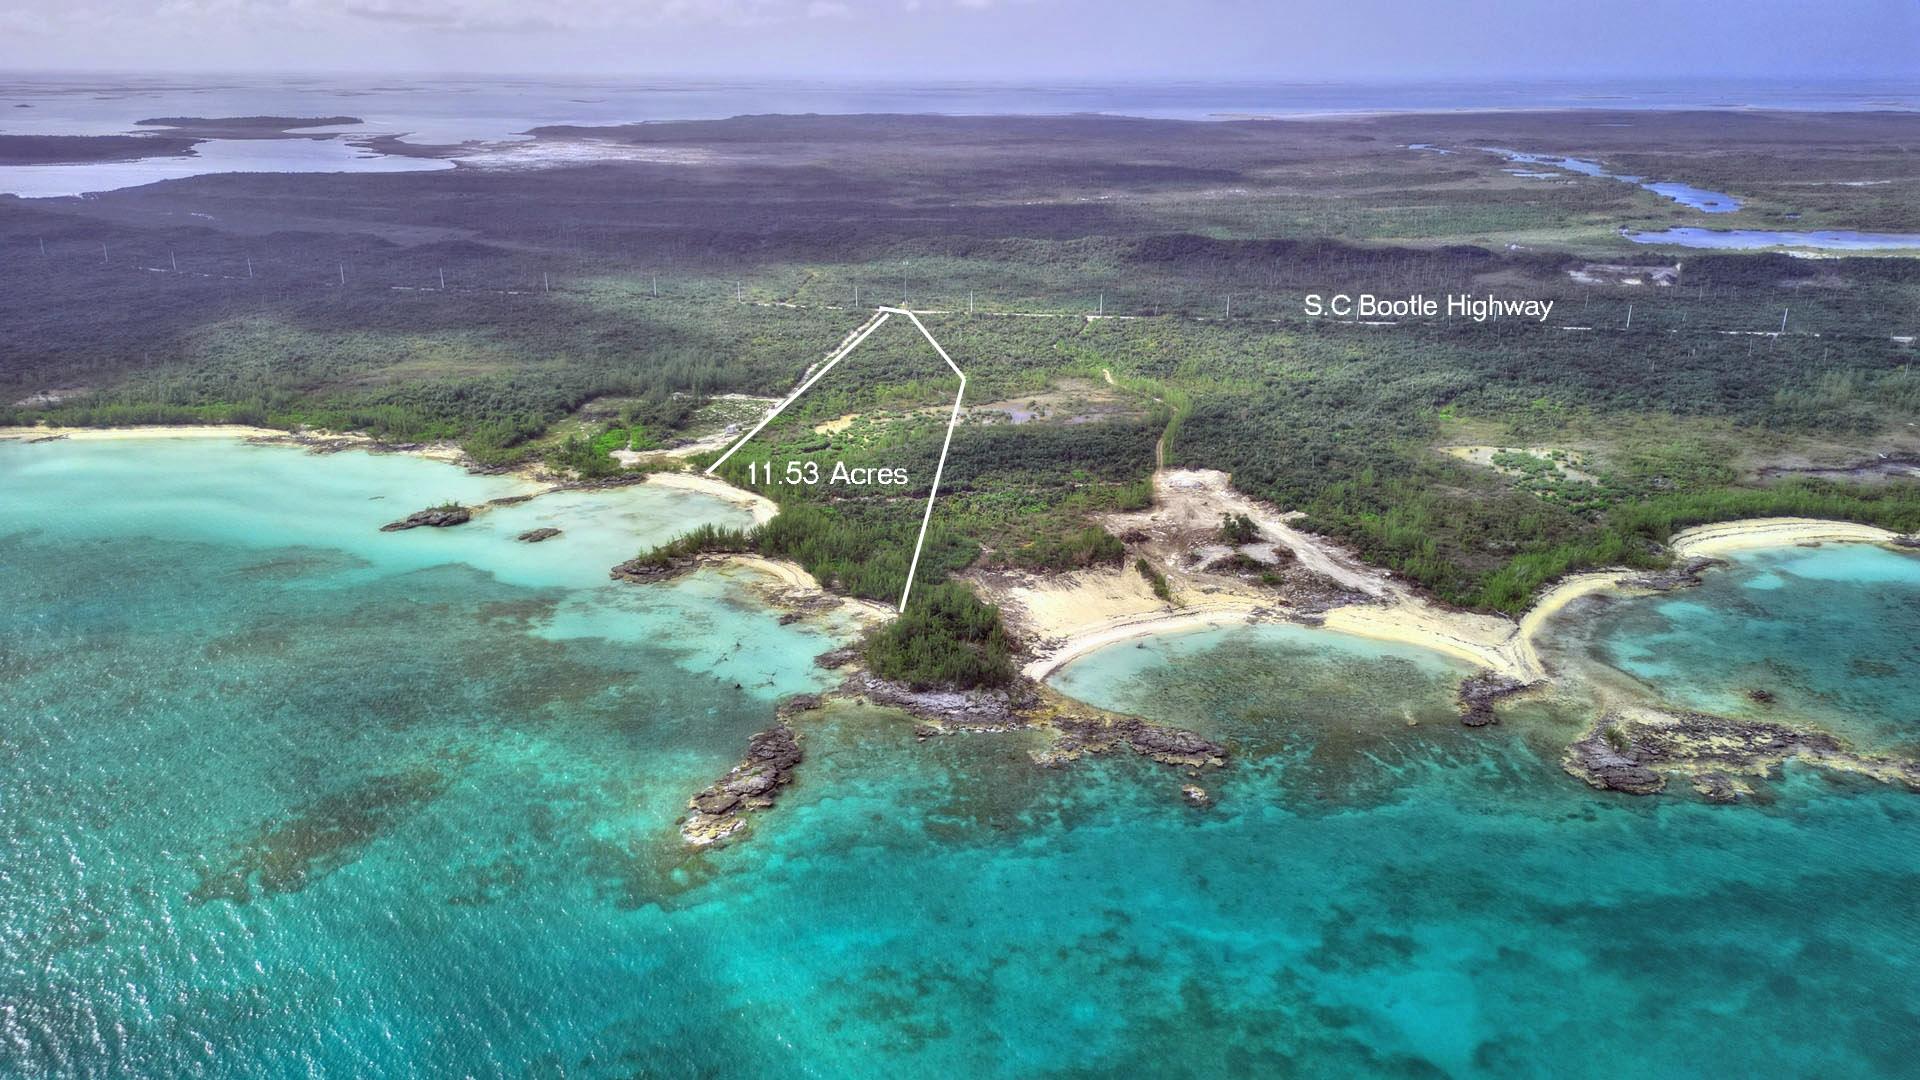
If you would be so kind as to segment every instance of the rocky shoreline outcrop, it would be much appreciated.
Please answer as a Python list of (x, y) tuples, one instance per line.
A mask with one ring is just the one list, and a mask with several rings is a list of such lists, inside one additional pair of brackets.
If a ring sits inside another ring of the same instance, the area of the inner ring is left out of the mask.
[(1470, 727), (1482, 727), (1498, 722), (1494, 707), (1499, 700), (1529, 690), (1536, 684), (1489, 670), (1481, 670), (1463, 679), (1457, 691), (1457, 700), (1463, 725)]
[(804, 755), (795, 732), (784, 722), (751, 736), (744, 760), (720, 779), (689, 800), (687, 815), (681, 820), (680, 833), (685, 842), (694, 846), (708, 846), (732, 837), (746, 826), (746, 814), (772, 807), (782, 788), (789, 784)]
[(841, 696), (864, 698), (872, 704), (899, 709), (921, 720), (938, 725), (942, 732), (1004, 732), (1030, 727), (1027, 715), (1041, 703), (1032, 683), (1022, 680), (1009, 689), (947, 690), (919, 690), (860, 671), (845, 679), (838, 692)]
[(541, 527), (521, 533), (516, 537), (517, 541), (527, 543), (539, 543), (551, 538), (562, 534), (562, 530), (552, 527)]
[(1702, 584), (1705, 570), (1727, 565), (1724, 560), (1702, 556), (1694, 556), (1686, 559), (1669, 568), (1623, 579), (1620, 584), (1626, 587), (1662, 592), (1696, 587)]
[(1100, 754), (1126, 750), (1166, 765), (1192, 769), (1225, 767), (1228, 752), (1224, 746), (1191, 731), (1155, 724), (1136, 717), (1107, 714), (1062, 716), (1052, 719), (1052, 725), (1059, 734), (1054, 749), (1042, 757), (1041, 764), (1056, 767), (1067, 763), (1082, 754)]
[(395, 442), (361, 437), (337, 435), (321, 435), (296, 431), (277, 435), (254, 435), (245, 440), (252, 445), (280, 445), (300, 447), (313, 454), (322, 455), (357, 449), (378, 453), (415, 453), (429, 448), (427, 443), (411, 442)]
[(1198, 769), (1225, 766), (1227, 748), (1190, 731), (1156, 724), (1137, 717), (1107, 712), (1072, 701), (1024, 677), (1007, 689), (949, 690), (916, 690), (860, 671), (849, 677), (838, 690), (840, 696), (863, 698), (872, 704), (899, 709), (922, 721), (917, 731), (922, 738), (954, 733), (985, 733), (1032, 729), (1049, 729), (1055, 736), (1053, 745), (1036, 757), (1039, 765), (1060, 767), (1083, 755), (1128, 750), (1166, 765)]
[(383, 525), (380, 531), (385, 532), (401, 531), (421, 527), (444, 528), (465, 524), (471, 520), (472, 512), (467, 508), (456, 504), (417, 511), (400, 520)]
[(700, 565), (700, 560), (694, 556), (685, 556), (657, 562), (638, 557), (616, 565), (609, 571), (611, 579), (640, 584), (644, 584), (669, 580), (688, 574)]
[(1671, 779), (1684, 778), (1702, 797), (1715, 802), (1734, 802), (1748, 790), (1739, 775), (1767, 776), (1788, 759), (1799, 759), (1829, 768), (1858, 773), (1920, 792), (1920, 760), (1852, 753), (1838, 737), (1819, 730), (1772, 721), (1724, 717), (1700, 712), (1641, 709), (1630, 715), (1620, 712), (1605, 713), (1584, 736), (1569, 746), (1562, 763), (1566, 772), (1599, 789), (1642, 795), (1665, 791)]

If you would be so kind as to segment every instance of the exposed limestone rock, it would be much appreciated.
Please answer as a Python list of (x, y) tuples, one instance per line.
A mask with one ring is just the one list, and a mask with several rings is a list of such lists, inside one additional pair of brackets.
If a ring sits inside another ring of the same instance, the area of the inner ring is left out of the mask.
[(1533, 684), (1494, 671), (1479, 671), (1463, 679), (1457, 693), (1457, 702), (1461, 710), (1462, 724), (1471, 727), (1481, 727), (1498, 722), (1493, 706), (1498, 700), (1530, 688)]
[(1713, 772), (1694, 775), (1691, 780), (1694, 790), (1709, 802), (1728, 803), (1736, 802), (1740, 797), (1740, 792), (1733, 778), (1724, 773)]
[(421, 527), (443, 528), (465, 524), (471, 520), (472, 514), (468, 508), (455, 505), (418, 511), (401, 520), (389, 523), (381, 527), (382, 532), (399, 531)]
[(1197, 785), (1190, 784), (1182, 786), (1182, 798), (1190, 805), (1196, 808), (1205, 809), (1213, 806), (1213, 799), (1205, 789)]
[(949, 731), (1008, 731), (1029, 727), (1026, 711), (1039, 704), (1033, 687), (1023, 681), (1010, 689), (944, 690), (918, 690), (862, 672), (849, 678), (839, 690), (844, 694), (864, 697), (875, 704), (900, 709)]
[(642, 584), (667, 580), (683, 575), (695, 569), (699, 564), (698, 559), (690, 556), (662, 563), (651, 563), (638, 558), (626, 561), (611, 568), (610, 578)]
[(833, 649), (816, 656), (814, 662), (816, 667), (827, 670), (839, 669), (851, 665), (861, 658), (862, 650), (858, 645), (850, 645)]
[(1663, 592), (1698, 586), (1702, 580), (1702, 575), (1707, 569), (1725, 565), (1724, 559), (1696, 556), (1685, 560), (1668, 569), (1653, 572), (1624, 580), (1622, 584), (1631, 587)]
[(518, 535), (516, 539), (521, 542), (532, 543), (538, 543), (562, 534), (562, 530), (551, 527), (541, 527), (524, 532)]
[(793, 772), (803, 755), (794, 732), (784, 723), (751, 736), (745, 760), (689, 801), (689, 811), (681, 824), (681, 835), (689, 845), (706, 846), (726, 839), (745, 826), (745, 813), (772, 807), (781, 787), (791, 782)]
[(1608, 713), (1583, 738), (1570, 745), (1562, 764), (1566, 771), (1599, 788), (1645, 795), (1662, 790), (1673, 775), (1683, 777), (1702, 795), (1714, 801), (1732, 801), (1744, 790), (1736, 777), (1740, 774), (1767, 776), (1789, 757), (1832, 769), (1858, 773), (1920, 791), (1920, 760), (1853, 753), (1834, 734), (1767, 720), (1737, 719), (1702, 713), (1637, 708), (1632, 715)]
[(824, 695), (809, 693), (798, 693), (785, 698), (776, 708), (776, 716), (783, 720), (801, 713), (821, 709), (825, 703)]
[(1155, 725), (1136, 717), (1102, 714), (1056, 716), (1051, 723), (1061, 736), (1045, 764), (1061, 764), (1083, 753), (1105, 753), (1126, 749), (1164, 764), (1193, 767), (1220, 767), (1225, 764), (1226, 748), (1191, 731)]
[(1665, 778), (1642, 762), (1649, 754), (1644, 748), (1635, 746), (1619, 727), (1611, 725), (1605, 720), (1588, 736), (1571, 745), (1563, 765), (1568, 772), (1601, 789), (1622, 791), (1632, 794), (1650, 794), (1660, 791), (1665, 785)]

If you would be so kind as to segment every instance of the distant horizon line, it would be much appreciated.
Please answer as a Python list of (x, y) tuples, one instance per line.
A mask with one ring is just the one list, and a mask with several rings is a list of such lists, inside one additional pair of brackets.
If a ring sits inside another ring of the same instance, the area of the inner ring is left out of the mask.
[(1407, 87), (1600, 86), (1690, 87), (1723, 84), (1786, 86), (1855, 86), (1885, 84), (1920, 90), (1920, 72), (1831, 75), (1717, 74), (1675, 77), (1646, 74), (1510, 75), (1491, 78), (1458, 75), (1293, 77), (1153, 75), (1066, 76), (1041, 74), (987, 77), (958, 75), (857, 77), (770, 73), (718, 72), (693, 73), (541, 72), (536, 71), (240, 68), (207, 69), (45, 67), (0, 68), (0, 87), (23, 77), (48, 76), (169, 78), (280, 78), (462, 80), (511, 82), (594, 83), (642, 86), (648, 83), (786, 83), (825, 86), (974, 87), (1044, 87), (1057, 88), (1141, 86), (1252, 87)]

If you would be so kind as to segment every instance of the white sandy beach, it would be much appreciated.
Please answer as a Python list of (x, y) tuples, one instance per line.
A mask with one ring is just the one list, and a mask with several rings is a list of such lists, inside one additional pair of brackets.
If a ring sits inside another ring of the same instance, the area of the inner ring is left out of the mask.
[(657, 472), (647, 476), (647, 483), (655, 486), (695, 492), (711, 496), (748, 510), (752, 513), (756, 525), (763, 524), (778, 515), (778, 506), (770, 500), (757, 494), (731, 485), (717, 478), (694, 472)]
[(1700, 526), (1682, 531), (1674, 536), (1668, 547), (1677, 555), (1714, 557), (1741, 550), (1831, 542), (1888, 544), (1899, 535), (1878, 527), (1850, 522), (1805, 518), (1762, 518)]
[(28, 440), (52, 438), (63, 438), (78, 441), (106, 441), (161, 438), (203, 438), (218, 437), (239, 438), (262, 437), (284, 437), (288, 433), (280, 430), (242, 425), (203, 424), (170, 426), (158, 425), (106, 428), (52, 427), (0, 427), (0, 440)]

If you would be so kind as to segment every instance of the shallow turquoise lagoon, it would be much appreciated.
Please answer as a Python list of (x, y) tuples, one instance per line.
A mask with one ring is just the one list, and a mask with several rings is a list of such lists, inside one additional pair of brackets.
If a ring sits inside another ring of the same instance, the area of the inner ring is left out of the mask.
[[(0, 1072), (4, 1076), (901, 1076), (1272, 1075), (1325, 1076), (1910, 1075), (1920, 1050), (1912, 972), (1920, 961), (1920, 798), (1792, 771), (1760, 806), (1601, 796), (1558, 772), (1552, 720), (1467, 732), (1449, 718), (1450, 661), (1295, 628), (1205, 634), (1118, 646), (1068, 668), (1061, 683), (1100, 701), (1210, 731), (1235, 747), (1235, 765), (1199, 778), (1219, 802), (1208, 812), (1181, 803), (1186, 774), (1129, 758), (1036, 769), (1029, 735), (914, 738), (908, 721), (852, 706), (807, 721), (799, 782), (745, 843), (702, 856), (684, 852), (673, 829), (687, 795), (731, 765), (780, 695), (821, 686), (809, 658), (840, 639), (834, 629), (780, 624), (722, 576), (641, 589), (606, 583), (605, 566), (659, 535), (739, 513), (703, 498), (643, 489), (502, 508), (449, 532), (377, 533), (378, 524), (433, 502), (513, 494), (515, 485), (404, 457), (321, 456), (214, 441), (0, 444)], [(533, 547), (509, 539), (545, 514), (568, 535)]]
[[(1811, 717), (1867, 748), (1920, 752), (1920, 556), (1864, 544), (1742, 552), (1728, 568), (1709, 573), (1700, 587), (1664, 596), (1624, 600), (1602, 597), (1586, 601), (1561, 621), (1559, 643), (1574, 659), (1595, 662), (1636, 677), (1654, 694), (1683, 705), (1730, 715)], [(1756, 703), (1748, 694), (1759, 689), (1773, 696), (1771, 704)]]

